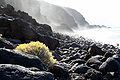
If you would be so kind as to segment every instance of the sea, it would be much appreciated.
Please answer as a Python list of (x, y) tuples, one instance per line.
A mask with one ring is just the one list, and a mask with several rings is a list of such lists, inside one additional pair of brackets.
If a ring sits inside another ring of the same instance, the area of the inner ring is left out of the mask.
[(106, 44), (109, 44), (120, 47), (120, 27), (113, 27), (109, 28), (101, 28), (89, 29), (79, 30), (79, 29), (74, 31), (74, 33), (69, 34), (73, 36), (76, 37), (82, 36), (87, 39), (92, 39), (94, 41)]

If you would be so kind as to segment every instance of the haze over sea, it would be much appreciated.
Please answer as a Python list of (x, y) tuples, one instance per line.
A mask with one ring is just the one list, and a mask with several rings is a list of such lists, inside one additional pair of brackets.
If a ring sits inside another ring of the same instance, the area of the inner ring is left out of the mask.
[[(74, 9), (81, 13), (89, 24), (92, 25), (104, 25), (112, 28), (105, 28), (87, 29), (78, 29), (73, 32), (75, 33), (68, 33), (71, 35), (77, 37), (82, 36), (86, 38), (93, 39), (93, 40), (105, 43), (114, 44), (112, 45), (120, 44), (120, 27), (116, 27), (116, 26), (120, 26), (120, 9), (119, 11), (120, 5), (119, 6), (120, 0), (44, 0), (46, 1), (53, 4), (65, 7), (69, 7)], [(48, 4), (46, 4), (46, 6), (40, 2), (41, 4), (35, 1), (41, 1), (43, 0), (4, 0), (12, 4), (14, 4), (14, 2), (16, 2), (15, 6), (20, 9), (24, 11), (28, 11), (26, 12), (32, 15), (31, 16), (35, 17), (35, 19), (42, 19), (39, 21), (44, 22), (44, 21), (49, 22), (53, 22), (50, 24), (54, 24), (58, 26), (60, 26), (57, 24), (61, 24), (61, 22), (65, 23), (66, 20), (68, 20), (66, 24), (69, 26), (66, 29), (73, 27), (74, 23), (73, 15), (72, 18), (73, 20), (70, 20), (67, 18), (71, 16), (65, 17), (68, 15), (66, 11), (57, 7), (58, 8), (51, 7), (52, 8), (46, 9), (48, 6)], [(54, 9), (59, 9), (61, 13), (59, 13), (59, 10), (57, 10)], [(63, 20), (61, 19), (65, 19), (65, 21)], [(57, 18), (60, 18), (60, 22), (59, 19)], [(39, 6), (42, 5), (42, 7)], [(52, 14), (52, 11), (54, 12)], [(64, 14), (65, 12), (66, 14), (66, 15)], [(64, 31), (61, 32), (64, 33)], [(59, 16), (58, 15), (62, 14)], [(48, 18), (45, 17), (47, 16)], [(58, 22), (55, 21), (57, 21), (58, 19)], [(56, 12), (58, 11), (58, 13)], [(51, 16), (49, 15), (53, 15)], [(53, 27), (52, 25), (51, 27)], [(56, 29), (58, 29), (57, 27)], [(71, 23), (73, 24), (70, 24)]]
[(117, 46), (115, 45), (120, 44), (120, 27), (112, 27), (110, 28), (102, 28), (90, 29), (80, 30), (74, 31), (74, 35), (73, 32), (71, 35), (76, 37), (81, 36), (85, 37), (86, 38), (91, 39), (95, 41), (104, 43), (109, 44), (111, 44)]
[[(103, 28), (99, 29), (81, 30), (74, 31), (75, 33), (70, 35), (72, 35), (81, 36), (92, 39), (96, 41), (99, 41), (100, 42), (114, 44), (112, 45), (120, 44), (120, 21), (119, 23), (120, 19), (120, 10), (119, 12), (120, 4), (119, 6), (120, 0), (54, 0), (56, 1), (50, 0), (46, 0), (44, 1), (48, 1), (48, 2), (62, 6), (74, 8), (75, 9), (81, 13), (82, 13), (85, 18), (89, 23), (93, 25), (95, 24), (100, 25), (104, 25), (112, 28)], [(116, 27), (117, 26), (119, 27)]]

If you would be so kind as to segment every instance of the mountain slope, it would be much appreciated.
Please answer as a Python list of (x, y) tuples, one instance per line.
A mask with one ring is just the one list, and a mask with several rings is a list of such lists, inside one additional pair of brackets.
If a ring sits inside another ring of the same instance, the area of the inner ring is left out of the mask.
[(68, 7), (64, 8), (71, 16), (73, 16), (77, 24), (79, 24), (81, 26), (88, 26), (89, 24), (85, 19), (82, 14), (75, 10), (76, 9), (67, 8)]

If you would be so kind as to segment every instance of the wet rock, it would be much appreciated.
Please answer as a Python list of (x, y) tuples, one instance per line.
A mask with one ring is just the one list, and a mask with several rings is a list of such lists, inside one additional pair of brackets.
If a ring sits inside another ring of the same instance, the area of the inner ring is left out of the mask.
[(119, 53), (114, 55), (113, 54), (113, 58), (119, 62), (120, 64), (120, 54)]
[(76, 53), (74, 54), (71, 56), (70, 56), (68, 61), (77, 60), (75, 59), (80, 59), (80, 55), (81, 57), (80, 53)]
[(17, 46), (15, 45), (9, 41), (3, 38), (0, 38), (0, 48), (2, 48), (13, 49)]
[(103, 62), (101, 66), (99, 67), (100, 71), (105, 72), (115, 72), (120, 71), (120, 65), (118, 61), (111, 57), (109, 58), (104, 62)]
[(70, 70), (69, 68), (69, 73), (73, 73), (78, 65), (78, 63), (74, 64), (71, 68)]
[(47, 47), (48, 46), (50, 50), (54, 50), (58, 47), (60, 46), (59, 41), (59, 40), (49, 36), (41, 35), (39, 33), (38, 38), (38, 40), (44, 43), (44, 45), (45, 43)]
[(9, 41), (14, 44), (21, 44), (23, 43), (19, 40), (18, 39), (6, 38), (7, 41)]
[(58, 65), (54, 65), (54, 66), (50, 68), (50, 72), (54, 74), (55, 78), (57, 78), (59, 80), (70, 80), (70, 76), (67, 68), (65, 67), (68, 67), (64, 64), (56, 64)]
[(81, 59), (75, 59), (77, 60), (72, 60), (70, 64), (74, 64), (78, 63), (80, 65), (85, 63), (85, 61)]
[(94, 56), (89, 59), (88, 60), (86, 63), (89, 67), (91, 67), (95, 69), (99, 69), (99, 66), (103, 63), (99, 60), (102, 59), (102, 56), (96, 55), (98, 56)]
[(29, 67), (27, 68), (31, 67), (35, 67), (41, 70), (45, 70), (46, 69), (44, 65), (38, 57), (36, 56), (31, 55), (18, 52), (12, 51), (14, 50), (4, 49), (0, 49), (0, 64), (15, 64), (20, 65), (25, 67)]
[(74, 48), (80, 48), (81, 50), (81, 46), (75, 43), (72, 43), (70, 46)]
[(53, 38), (52, 36), (53, 36), (52, 30), (50, 26), (46, 24), (41, 24), (37, 23), (35, 19), (34, 19), (26, 13), (21, 11), (15, 11), (13, 7), (12, 6), (8, 4), (6, 7), (0, 7), (0, 33), (4, 35), (3, 36), (15, 39), (19, 39), (19, 40), (23, 41), (27, 40), (34, 41), (38, 40), (43, 42), (44, 43), (52, 50), (54, 50), (58, 45), (59, 47), (59, 42), (58, 40)]
[(36, 20), (31, 17), (33, 16), (29, 16), (28, 13), (18, 10), (19, 11), (15, 11), (14, 7), (8, 4), (7, 3), (6, 7), (0, 8), (0, 14), (4, 14), (10, 16), (14, 18), (19, 18), (29, 23), (30, 23), (35, 26), (36, 27), (34, 27), (37, 32), (42, 34), (45, 35), (52, 35), (52, 30), (50, 26), (46, 24), (39, 24)]
[(91, 56), (100, 55), (104, 55), (105, 53), (106, 52), (102, 51), (103, 50), (95, 45), (97, 44), (92, 44), (89, 49), (88, 51), (88, 53), (89, 51)]
[(104, 75), (104, 79), (107, 80), (113, 80), (113, 75), (110, 73), (108, 73)]
[(28, 68), (28, 69), (35, 72), (40, 71), (41, 71), (41, 70), (35, 67), (32, 67)]
[(75, 73), (71, 73), (71, 80), (86, 80), (85, 77), (79, 74)]
[(104, 55), (105, 58), (108, 58), (113, 56), (113, 53), (109, 52), (106, 52)]
[(74, 71), (76, 73), (81, 74), (85, 74), (86, 73), (88, 69), (91, 69), (89, 67), (83, 64), (79, 65), (78, 65)]
[[(11, 28), (7, 28), (11, 30), (10, 32), (9, 30), (9, 35), (7, 32), (5, 36), (8, 35), (10, 38), (22, 40), (22, 41), (29, 40), (37, 40), (37, 36), (38, 37), (34, 31), (33, 32), (33, 27), (31, 26), (34, 26), (29, 23), (21, 19), (17, 18), (18, 19), (15, 19), (12, 21), (10, 26), (9, 27)], [(3, 35), (4, 35), (4, 34), (3, 33)]]
[(32, 71), (24, 67), (18, 65), (6, 64), (0, 64), (0, 80), (54, 80), (54, 77), (52, 73), (43, 71), (37, 72)]
[(85, 77), (86, 79), (95, 80), (103, 80), (103, 76), (102, 73), (94, 69), (90, 69), (85, 73)]
[(25, 20), (18, 18), (13, 18), (12, 16), (12, 20), (9, 16), (3, 15), (5, 16), (0, 16), (0, 26), (1, 24), (0, 29), (0, 33), (5, 37), (9, 38), (18, 39), (22, 41), (23, 42), (25, 42), (27, 40), (33, 41), (37, 41), (37, 40), (42, 42), (46, 44), (51, 50), (54, 50), (58, 45), (59, 47), (59, 42), (58, 40), (53, 38), (53, 37), (45, 35), (42, 35), (42, 32), (44, 31), (38, 32), (35, 27), (35, 26), (30, 23), (25, 21)]

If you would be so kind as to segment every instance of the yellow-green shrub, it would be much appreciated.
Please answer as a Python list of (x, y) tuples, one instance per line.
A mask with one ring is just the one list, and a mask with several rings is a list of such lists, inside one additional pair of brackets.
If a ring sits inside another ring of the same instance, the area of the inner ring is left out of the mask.
[(16, 50), (26, 53), (36, 55), (41, 59), (43, 63), (44, 63), (48, 66), (52, 66), (53, 64), (57, 63), (57, 60), (53, 58), (52, 52), (50, 52), (50, 51), (46, 45), (38, 41), (34, 42), (32, 42), (25, 44), (21, 44), (18, 46), (17, 46), (15, 50)]

